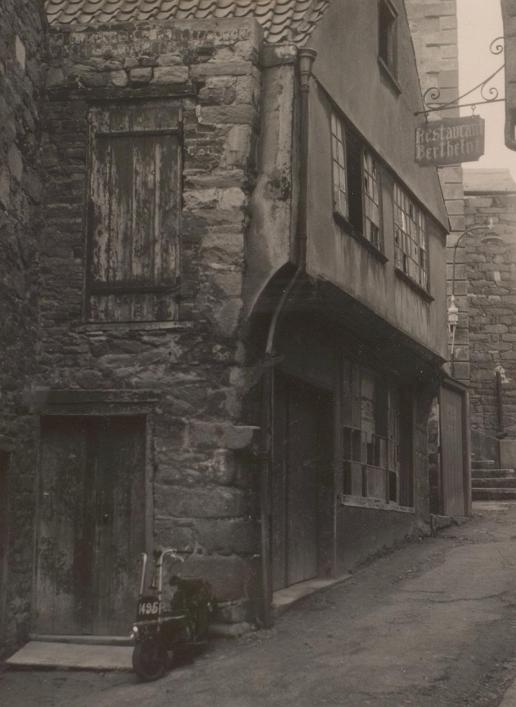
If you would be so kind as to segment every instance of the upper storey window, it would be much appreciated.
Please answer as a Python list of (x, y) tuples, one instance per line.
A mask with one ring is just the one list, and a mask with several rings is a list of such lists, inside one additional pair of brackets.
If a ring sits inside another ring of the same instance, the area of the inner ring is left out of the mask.
[(88, 224), (87, 315), (89, 319), (105, 321), (146, 321), (175, 319), (177, 287), (180, 190), (180, 149), (178, 131), (179, 111), (142, 105), (92, 109), (90, 113), (90, 158)]
[(379, 170), (376, 161), (369, 151), (364, 149), (363, 154), (363, 172), (364, 194), (364, 237), (379, 249), (383, 251), (383, 235), (381, 227), (380, 195), (379, 182)]
[(378, 7), (378, 43), (379, 45), (378, 54), (381, 65), (386, 68), (392, 77), (395, 78), (397, 74), (397, 13), (390, 0), (379, 0)]
[(333, 168), (333, 192), (334, 210), (346, 218), (349, 218), (348, 188), (347, 177), (347, 162), (345, 136), (345, 129), (342, 121), (338, 119), (336, 115), (332, 112), (331, 119), (332, 158)]
[(331, 119), (333, 192), (333, 205), (335, 214), (351, 234), (365, 240), (373, 246), (376, 251), (383, 253), (383, 233), (381, 217), (380, 178), (380, 169), (374, 156), (364, 145), (358, 137), (337, 113), (332, 112)]
[(428, 290), (428, 265), (426, 223), (425, 216), (423, 212), (400, 186), (395, 183), (394, 188), (394, 217), (395, 239), (395, 266), (423, 289)]

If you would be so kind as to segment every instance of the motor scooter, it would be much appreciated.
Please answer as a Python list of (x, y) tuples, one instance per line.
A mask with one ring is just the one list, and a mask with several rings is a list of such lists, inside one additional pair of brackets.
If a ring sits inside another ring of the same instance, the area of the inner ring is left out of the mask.
[(154, 567), (150, 584), (147, 589), (147, 571), (148, 557), (147, 553), (142, 553), (142, 570), (136, 616), (132, 631), (134, 646), (132, 661), (134, 670), (143, 681), (152, 681), (162, 677), (172, 665), (175, 658), (196, 653), (207, 645), (207, 641), (210, 618), (214, 608), (214, 601), (210, 586), (205, 580), (181, 578), (175, 575), (170, 578), (167, 590), (163, 591), (163, 570), (165, 558), (169, 558), (177, 562), (185, 561), (172, 547), (154, 551)]

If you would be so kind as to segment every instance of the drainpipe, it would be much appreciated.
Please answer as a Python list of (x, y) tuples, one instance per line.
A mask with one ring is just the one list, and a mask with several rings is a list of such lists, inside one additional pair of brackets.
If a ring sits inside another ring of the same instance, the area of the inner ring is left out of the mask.
[(285, 288), (272, 315), (267, 335), (264, 359), (262, 412), (262, 461), (260, 481), (262, 598), (262, 620), (265, 628), (272, 626), (272, 571), (271, 531), (272, 511), (272, 491), (271, 487), (273, 458), (274, 400), (274, 356), (275, 340), (278, 322), (306, 266), (307, 216), (308, 181), (308, 144), (309, 90), (312, 67), (316, 54), (314, 50), (302, 47), (298, 52), (298, 70), (300, 93), (300, 165), (299, 178), (300, 186), (297, 224), (293, 251), (297, 268)]

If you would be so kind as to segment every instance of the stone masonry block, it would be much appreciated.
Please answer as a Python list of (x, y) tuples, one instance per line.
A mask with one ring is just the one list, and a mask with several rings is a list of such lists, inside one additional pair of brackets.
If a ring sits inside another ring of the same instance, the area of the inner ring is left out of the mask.
[(192, 420), (189, 424), (187, 430), (187, 444), (193, 448), (197, 447), (204, 448), (224, 448), (236, 450), (248, 448), (255, 440), (255, 436), (259, 428), (251, 426), (239, 426), (226, 423)]
[(240, 558), (236, 557), (194, 555), (189, 557), (181, 567), (180, 574), (184, 577), (202, 578), (209, 577), (211, 586), (218, 601), (232, 601), (248, 596), (255, 580), (253, 571), (249, 564)]
[(227, 106), (211, 106), (201, 107), (198, 113), (199, 123), (207, 125), (226, 125), (231, 124), (250, 125), (254, 125), (257, 118), (256, 110), (251, 105), (245, 104), (238, 104)]
[(160, 516), (156, 522), (156, 533), (161, 537), (183, 552), (194, 552), (205, 555), (216, 553), (222, 555), (251, 555), (259, 552), (259, 528), (257, 523), (250, 518), (182, 519)]
[(111, 72), (110, 76), (111, 82), (114, 86), (123, 87), (127, 86), (128, 82), (128, 76), (126, 71), (122, 70), (117, 70), (112, 72)]
[(153, 69), (150, 67), (138, 67), (130, 69), (129, 74), (129, 78), (130, 82), (134, 85), (138, 85), (147, 84), (151, 82), (153, 75)]
[(178, 485), (170, 485), (156, 484), (155, 508), (158, 515), (163, 516), (170, 516), (178, 518), (222, 518), (239, 517), (247, 514), (249, 509), (247, 494), (239, 489), (220, 486), (204, 486), (182, 487)]
[(227, 135), (223, 161), (223, 165), (227, 168), (238, 167), (245, 167), (248, 162), (251, 149), (252, 135), (252, 127), (248, 125), (240, 125), (232, 126)]
[(254, 68), (250, 62), (227, 62), (225, 63), (219, 62), (217, 63), (205, 63), (192, 66), (190, 73), (192, 80), (202, 80), (210, 76), (244, 76), (253, 74)]
[(188, 67), (184, 66), (159, 66), (154, 69), (153, 83), (162, 84), (181, 84), (188, 81), (189, 75)]
[(224, 189), (220, 189), (218, 195), (219, 207), (224, 210), (239, 209), (243, 208), (247, 201), (247, 195), (243, 192), (241, 188), (233, 187)]

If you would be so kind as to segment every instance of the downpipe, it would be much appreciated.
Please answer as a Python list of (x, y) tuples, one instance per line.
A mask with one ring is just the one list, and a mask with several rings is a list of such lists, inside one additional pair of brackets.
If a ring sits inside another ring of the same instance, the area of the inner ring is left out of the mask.
[(262, 459), (260, 479), (262, 600), (262, 620), (264, 628), (269, 628), (273, 623), (272, 606), (272, 478), (274, 439), (275, 340), (279, 321), (297, 285), (306, 269), (307, 235), (308, 165), (309, 143), (309, 90), (313, 63), (316, 57), (316, 51), (308, 48), (301, 48), (298, 52), (298, 75), (300, 94), (300, 114), (299, 135), (300, 141), (299, 196), (297, 224), (293, 251), (297, 267), (284, 289), (271, 317), (267, 334), (264, 356), (264, 363), (262, 405)]

